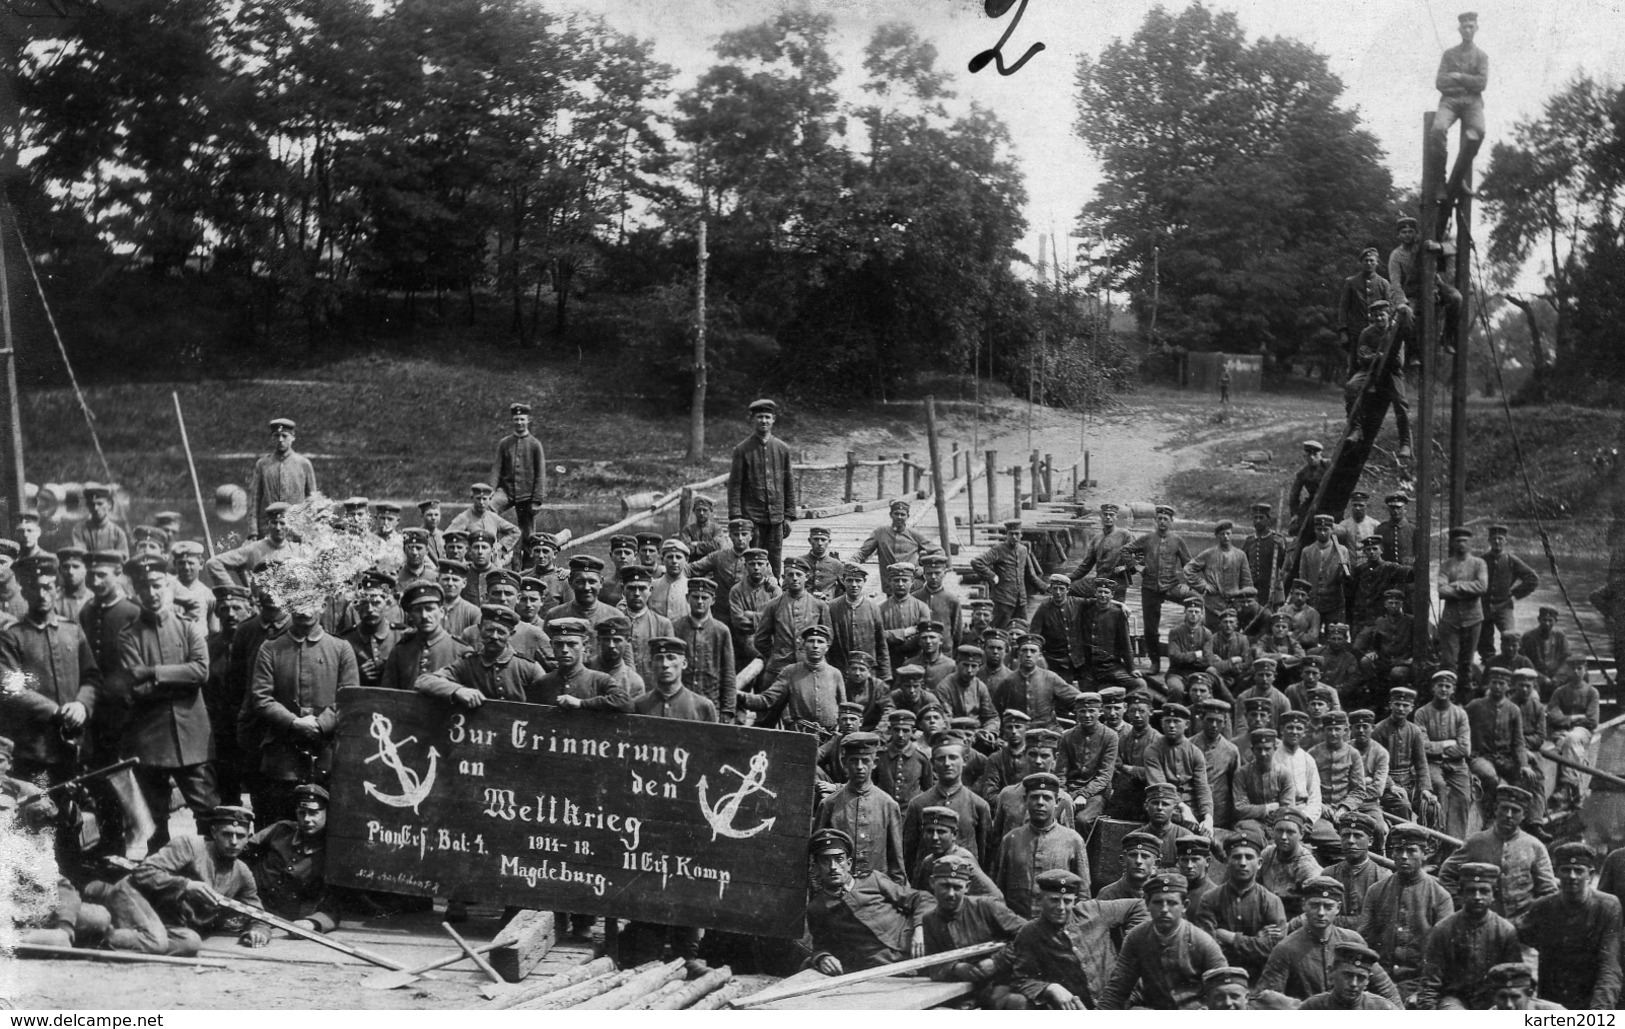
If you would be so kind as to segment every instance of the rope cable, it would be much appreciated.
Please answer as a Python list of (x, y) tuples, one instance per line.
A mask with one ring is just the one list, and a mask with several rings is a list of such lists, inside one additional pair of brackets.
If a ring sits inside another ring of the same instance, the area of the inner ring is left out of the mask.
[[(1554, 553), (1548, 531), (1540, 514), (1516, 427), (1512, 416), (1503, 374), (1500, 349), (1491, 331), (1484, 305), (1481, 300), (1477, 305), (1477, 316), (1490, 349), (1503, 411), (1514, 450), (1514, 455), (1545, 556), (1559, 591), (1591, 658), (1598, 663), (1602, 660), (1583, 625), (1564, 581)], [(1477, 246), (1475, 241), (1471, 244), (1476, 292), (1479, 297), (1484, 296), (1482, 270)], [(1599, 670), (1610, 687), (1615, 686), (1615, 679), (1605, 671)]]
[(36, 268), (20, 226), (13, 211), (12, 222), (24, 260), (30, 272), (54, 338), (69, 376), (72, 387), (86, 421), (97, 454), (104, 471), (105, 481), (111, 483), (114, 479), (96, 430), (94, 417), (82, 392)]

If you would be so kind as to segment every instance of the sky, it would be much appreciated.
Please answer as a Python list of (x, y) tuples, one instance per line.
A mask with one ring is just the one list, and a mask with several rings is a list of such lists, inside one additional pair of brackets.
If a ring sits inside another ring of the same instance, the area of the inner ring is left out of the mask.
[[(1015, 7), (998, 20), (988, 18), (980, 0), (711, 0), (554, 0), (547, 5), (600, 13), (615, 28), (654, 40), (657, 58), (677, 68), (676, 90), (686, 89), (716, 60), (711, 48), (722, 33), (768, 18), (785, 9), (811, 7), (835, 17), (834, 54), (845, 71), (840, 86), (847, 97), (857, 99), (862, 49), (876, 25), (903, 20), (936, 45), (961, 109), (973, 100), (992, 109), (1009, 125), (1029, 194), (1024, 252), (1036, 261), (1040, 234), (1066, 233), (1099, 180), (1099, 166), (1071, 129), (1075, 116), (1073, 77), (1079, 55), (1097, 56), (1111, 40), (1131, 36), (1153, 5), (1149, 0), (1031, 0), (1004, 49), (1008, 64), (1038, 41), (1046, 47), (1013, 75), (1001, 77), (991, 66), (973, 75), (965, 67), (971, 56), (997, 42), (1016, 15)], [(1355, 108), (1384, 148), (1388, 166), (1401, 186), (1419, 181), (1422, 114), (1437, 107), (1433, 79), (1442, 49), (1457, 44), (1456, 9), (1439, 0), (1365, 0), (1327, 5), (1303, 0), (1217, 0), (1209, 8), (1236, 12), (1248, 37), (1281, 36), (1301, 40), (1328, 57), (1330, 69), (1345, 83), (1344, 106)], [(1539, 3), (1480, 0), (1478, 44), (1490, 57), (1485, 156), (1496, 141), (1510, 140), (1516, 122), (1537, 118), (1546, 99), (1582, 72), (1612, 85), (1615, 69), (1625, 68), (1625, 0), (1543, 0)], [(1184, 0), (1163, 4), (1170, 12), (1184, 9)], [(1485, 227), (1479, 217), (1474, 236), (1483, 238)]]

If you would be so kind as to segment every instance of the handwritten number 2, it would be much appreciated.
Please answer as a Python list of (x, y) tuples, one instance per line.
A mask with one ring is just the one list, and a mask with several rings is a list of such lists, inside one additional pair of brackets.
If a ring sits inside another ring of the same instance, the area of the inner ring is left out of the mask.
[[(1015, 16), (994, 47), (979, 53), (970, 60), (968, 67), (973, 74), (983, 69), (989, 62), (993, 62), (1000, 75), (1007, 76), (1017, 73), (1033, 56), (1045, 49), (1044, 43), (1035, 43), (1014, 63), (1006, 67), (1002, 54), (1002, 48), (1009, 39), (1025, 12), (1029, 0), (1021, 0)], [(1014, 0), (985, 0), (984, 9), (990, 18), (1001, 18), (1010, 8)]]

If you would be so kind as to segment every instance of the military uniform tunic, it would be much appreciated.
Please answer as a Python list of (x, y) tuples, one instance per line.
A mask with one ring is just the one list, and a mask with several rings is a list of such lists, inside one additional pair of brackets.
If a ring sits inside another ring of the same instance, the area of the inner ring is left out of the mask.
[(1533, 902), (1516, 921), (1519, 939), (1539, 952), (1540, 976), (1538, 996), (1571, 1009), (1607, 1010), (1618, 1007), (1621, 991), (1621, 904), (1615, 896), (1593, 889), (1583, 901), (1574, 904), (1560, 894), (1543, 897)]
[(1083, 839), (1076, 832), (1053, 821), (1046, 827), (1038, 828), (1029, 821), (1011, 830), (997, 845), (997, 856), (993, 863), (993, 877), (1011, 909), (1024, 917), (1035, 917), (1038, 899), (1037, 876), (1050, 869), (1064, 869), (1083, 879), (1085, 896), (1090, 878), (1089, 864)]
[(823, 954), (830, 954), (840, 961), (846, 973), (893, 963), (907, 955), (913, 931), (932, 904), (931, 896), (901, 885), (878, 872), (856, 878), (849, 888), (835, 896), (818, 888), (807, 902), (806, 923), (815, 948), (814, 961)]
[(834, 828), (845, 832), (854, 842), (852, 865), (853, 874), (859, 876), (879, 871), (898, 883), (906, 882), (902, 837), (902, 812), (897, 802), (877, 786), (868, 783), (859, 791), (849, 783), (820, 803), (815, 814), (815, 829)]
[(1131, 933), (1146, 922), (1147, 914), (1143, 901), (1136, 899), (1078, 901), (1072, 917), (1063, 926), (1054, 926), (1038, 918), (1020, 929), (1007, 951), (1012, 957), (1012, 987), (1034, 1005), (1050, 986), (1057, 984), (1082, 1000), (1087, 1007), (1099, 1007), (1117, 959), (1114, 937)]
[(1275, 944), (1263, 931), (1270, 926), (1278, 926), (1284, 935), (1288, 923), (1281, 899), (1255, 881), (1243, 887), (1227, 882), (1209, 891), (1191, 908), (1190, 920), (1210, 934), (1223, 930), (1237, 935), (1228, 942), (1219, 944), (1228, 962), (1246, 969), (1255, 980), (1262, 971)]
[(1435, 1010), (1444, 999), (1452, 999), (1468, 1009), (1487, 1009), (1491, 1000), (1486, 974), (1493, 965), (1510, 962), (1521, 963), (1523, 956), (1516, 929), (1507, 920), (1491, 911), (1475, 922), (1465, 911), (1458, 911), (1445, 918), (1434, 927), (1427, 940), (1416, 1006), (1420, 1010)]
[(1194, 1009), (1202, 1000), (1202, 976), (1207, 971), (1225, 966), (1225, 956), (1209, 934), (1183, 919), (1165, 939), (1151, 923), (1142, 924), (1128, 933), (1099, 1005), (1101, 1010), (1122, 1010), (1128, 1008), (1131, 994), (1138, 984), (1142, 1004), (1157, 1010)]
[[(1365, 944), (1356, 931), (1331, 926), (1325, 941), (1317, 940), (1312, 929), (1307, 925), (1290, 934), (1273, 949), (1254, 987), (1254, 996), (1269, 990), (1302, 1000), (1330, 989), (1335, 946), (1342, 943)], [(1379, 966), (1372, 969), (1369, 990), (1398, 1007), (1403, 1007), (1403, 999), (1388, 973)]]
[(1422, 873), (1415, 881), (1407, 882), (1396, 874), (1380, 880), (1367, 890), (1363, 904), (1359, 933), (1371, 948), (1377, 951), (1383, 963), (1403, 979), (1419, 974), (1422, 965), (1425, 943), (1433, 927), (1454, 911), (1454, 904), (1447, 890), (1433, 876)]

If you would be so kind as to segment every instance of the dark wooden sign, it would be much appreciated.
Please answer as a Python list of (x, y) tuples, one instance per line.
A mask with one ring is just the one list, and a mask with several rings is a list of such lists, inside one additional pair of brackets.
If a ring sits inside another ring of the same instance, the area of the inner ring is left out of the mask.
[(472, 711), (405, 691), (363, 688), (342, 690), (328, 838), (327, 878), (339, 885), (784, 937), (800, 935), (807, 891), (806, 845), (812, 811), (816, 741), (805, 734), (495, 701)]

